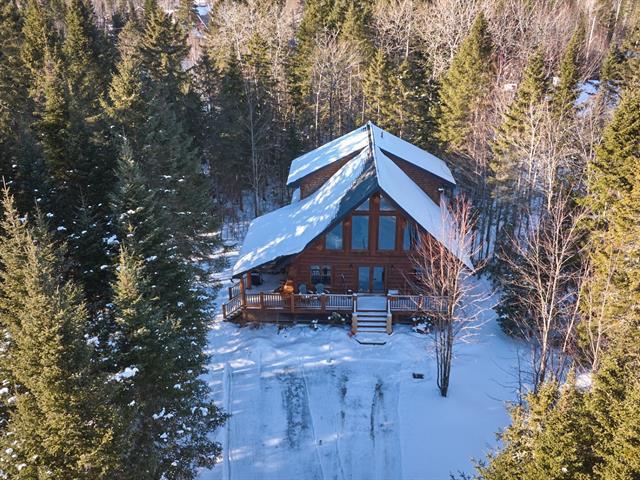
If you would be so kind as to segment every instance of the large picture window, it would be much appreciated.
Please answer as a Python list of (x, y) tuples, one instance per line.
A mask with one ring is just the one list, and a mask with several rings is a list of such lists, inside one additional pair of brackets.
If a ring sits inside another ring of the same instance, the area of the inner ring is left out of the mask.
[(378, 239), (378, 250), (395, 250), (396, 246), (396, 216), (379, 216)]
[(369, 246), (368, 242), (369, 238), (369, 215), (354, 215), (352, 218), (352, 225), (351, 248), (355, 250), (367, 250)]
[(325, 239), (325, 248), (331, 250), (343, 250), (343, 223), (341, 222), (328, 232)]

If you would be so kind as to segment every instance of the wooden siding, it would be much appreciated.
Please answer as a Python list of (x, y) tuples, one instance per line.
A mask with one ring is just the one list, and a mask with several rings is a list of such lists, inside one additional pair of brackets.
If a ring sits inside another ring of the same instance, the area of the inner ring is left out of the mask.
[(410, 163), (395, 156), (389, 155), (389, 156), (403, 171), (407, 175), (439, 206), (440, 196), (439, 188), (448, 188), (448, 183), (441, 179)]
[[(412, 252), (403, 250), (403, 229), (407, 219), (400, 211), (378, 212), (379, 196), (374, 195), (371, 200), (372, 209), (368, 212), (354, 212), (346, 217), (343, 222), (343, 250), (325, 249), (325, 235), (317, 239), (295, 258), (288, 268), (287, 277), (295, 282), (296, 288), (303, 283), (313, 288), (313, 284), (311, 280), (311, 266), (317, 265), (321, 267), (327, 265), (331, 267), (331, 283), (325, 286), (332, 292), (358, 291), (358, 267), (368, 267), (381, 266), (385, 268), (384, 289), (410, 293), (411, 289), (407, 278), (413, 271), (413, 264), (410, 256)], [(377, 251), (377, 224), (380, 216), (396, 216), (396, 250)], [(353, 215), (369, 215), (369, 231), (368, 250), (354, 250), (351, 246), (351, 225)]]
[(320, 169), (302, 178), (299, 183), (301, 198), (302, 199), (307, 197), (316, 191), (325, 183), (341, 168), (350, 160), (362, 151), (359, 150)]

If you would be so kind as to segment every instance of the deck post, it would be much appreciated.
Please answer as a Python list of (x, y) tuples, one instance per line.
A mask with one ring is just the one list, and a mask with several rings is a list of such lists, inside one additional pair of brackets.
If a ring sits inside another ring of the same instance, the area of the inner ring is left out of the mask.
[(353, 335), (357, 334), (358, 326), (358, 322), (357, 315), (354, 311), (352, 314), (351, 331)]
[(226, 305), (227, 304), (222, 304), (222, 309), (223, 319), (226, 319), (227, 318)]
[(233, 286), (229, 287), (228, 288), (228, 295), (230, 301), (233, 298), (232, 294)]
[(292, 314), (295, 313), (295, 294), (292, 293), (290, 296), (290, 309)]
[(240, 279), (240, 284), (239, 284), (241, 300), (241, 308), (245, 309), (246, 305), (246, 292), (245, 287), (244, 276), (241, 276)]
[(251, 289), (252, 287), (252, 283), (251, 270), (249, 270), (246, 274), (247, 280), (246, 287), (247, 289)]
[(357, 311), (357, 295), (356, 293), (352, 293), (352, 311), (355, 312)]
[(259, 292), (259, 295), (260, 309), (263, 310), (265, 309), (264, 298), (264, 292)]
[(389, 335), (391, 335), (393, 330), (392, 325), (392, 314), (390, 313), (387, 314), (386, 325), (386, 333)]
[(322, 293), (320, 297), (321, 311), (324, 312), (326, 311), (326, 294)]

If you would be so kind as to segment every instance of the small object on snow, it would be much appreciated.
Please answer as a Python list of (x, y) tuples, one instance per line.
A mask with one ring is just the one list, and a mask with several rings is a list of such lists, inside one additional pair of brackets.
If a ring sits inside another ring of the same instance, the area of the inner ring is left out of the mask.
[(62, 226), (58, 226), (56, 231), (63, 232), (67, 230), (66, 227)]
[(424, 375), (423, 373), (419, 373), (413, 372), (412, 375), (413, 378), (416, 379), (424, 379)]

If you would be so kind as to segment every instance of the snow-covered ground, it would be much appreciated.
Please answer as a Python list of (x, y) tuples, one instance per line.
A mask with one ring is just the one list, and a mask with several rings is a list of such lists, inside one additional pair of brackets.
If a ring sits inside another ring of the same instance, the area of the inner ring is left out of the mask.
[[(515, 373), (518, 344), (504, 337), (489, 311), (474, 343), (457, 345), (449, 397), (441, 398), (435, 384), (435, 366), (429, 337), (417, 334), (407, 327), (397, 327), (385, 346), (364, 346), (349, 338), (347, 328), (322, 326), (315, 330), (303, 325), (278, 331), (274, 325), (253, 328), (222, 322), (219, 315), (211, 328), (209, 352), (212, 356), (208, 377), (215, 399), (231, 416), (226, 425), (215, 434), (224, 447), (222, 462), (212, 470), (201, 472), (200, 480), (340, 479), (447, 480), (450, 472), (472, 471), (472, 459), (482, 459), (489, 448), (495, 446), (495, 432), (509, 422), (504, 402), (514, 399)], [(424, 379), (413, 379), (413, 372), (424, 374)], [(222, 287), (220, 301), (227, 290)]]

